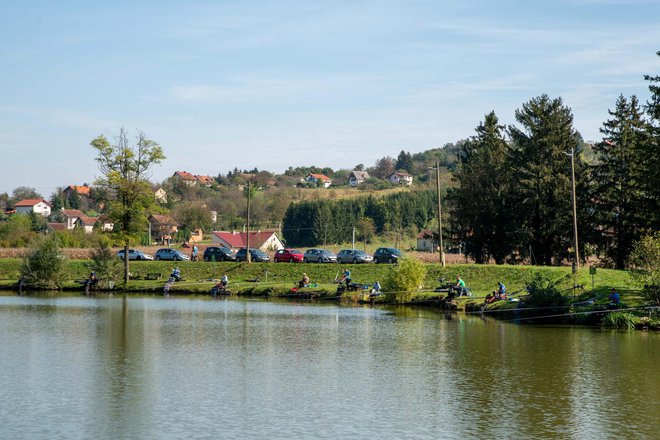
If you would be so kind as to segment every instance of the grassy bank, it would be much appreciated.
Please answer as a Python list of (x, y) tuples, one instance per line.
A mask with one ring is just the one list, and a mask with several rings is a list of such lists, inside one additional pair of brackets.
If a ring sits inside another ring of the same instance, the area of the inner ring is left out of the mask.
[[(177, 262), (185, 279), (173, 286), (171, 292), (206, 293), (223, 274), (228, 274), (232, 290), (238, 292), (249, 291), (258, 294), (278, 294), (287, 292), (305, 271), (320, 293), (335, 293), (333, 281), (347, 266), (351, 271), (354, 282), (369, 284), (377, 280), (382, 282), (391, 266), (371, 264), (354, 265), (321, 264), (233, 263)], [(583, 285), (586, 292), (591, 292), (591, 277), (587, 268), (581, 269), (574, 279), (569, 267), (508, 266), (464, 264), (448, 265), (445, 269), (434, 263), (428, 263), (424, 289), (416, 296), (421, 299), (437, 296), (432, 290), (439, 284), (438, 279), (443, 277), (448, 281), (454, 280), (457, 275), (461, 276), (477, 297), (482, 297), (496, 288), (497, 281), (503, 281), (510, 292), (524, 289), (526, 283), (534, 273), (539, 272), (552, 279), (562, 279), (562, 289), (569, 289), (574, 283)], [(128, 286), (118, 285), (118, 289), (130, 291), (146, 291), (161, 292), (174, 263), (158, 261), (131, 262), (131, 273), (143, 279), (129, 281)], [(625, 271), (598, 269), (595, 279), (595, 294), (603, 296), (613, 287), (621, 291), (623, 302), (636, 299), (637, 287)], [(21, 259), (0, 259), (0, 286), (7, 288), (18, 281)], [(85, 279), (89, 272), (88, 260), (71, 260), (66, 261), (68, 277), (64, 287), (70, 289), (80, 286), (74, 281)], [(160, 274), (160, 278), (153, 280), (144, 279), (150, 274)], [(573, 291), (565, 290), (572, 295)]]

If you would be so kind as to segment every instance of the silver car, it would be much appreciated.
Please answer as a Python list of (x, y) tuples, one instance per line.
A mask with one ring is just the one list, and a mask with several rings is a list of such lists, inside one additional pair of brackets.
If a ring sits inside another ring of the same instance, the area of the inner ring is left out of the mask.
[(304, 254), (303, 258), (303, 262), (308, 263), (312, 262), (325, 263), (337, 263), (337, 256), (333, 253), (327, 250), (323, 249), (308, 249)]
[(370, 263), (373, 261), (373, 257), (365, 252), (360, 250), (346, 249), (340, 251), (337, 255), (337, 260), (339, 264), (351, 263), (355, 264), (360, 263)]
[[(150, 255), (138, 250), (133, 249), (129, 249), (129, 255), (128, 253), (129, 260), (154, 260), (153, 256)], [(125, 251), (126, 250), (122, 249), (117, 252), (117, 256), (119, 259), (124, 260)]]

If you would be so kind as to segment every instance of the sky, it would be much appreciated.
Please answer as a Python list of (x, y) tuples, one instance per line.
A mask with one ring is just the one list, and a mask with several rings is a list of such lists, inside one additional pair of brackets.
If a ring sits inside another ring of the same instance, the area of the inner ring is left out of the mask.
[(349, 168), (361, 163), (368, 167), (384, 156), (397, 156), (400, 151), (419, 152), (469, 137), (487, 112), (494, 110), (503, 124), (515, 124), (515, 110), (541, 93), (560, 98), (573, 111), (575, 128), (588, 140), (599, 140), (599, 129), (619, 95), (637, 95), (643, 103), (650, 97), (644, 74), (660, 75), (660, 0), (575, 0), (529, 1), (452, 0), (202, 1), (36, 1), (0, 2), (0, 194), (21, 186), (33, 187), (47, 199), (58, 187), (93, 182), (100, 174), (89, 141), (102, 134), (112, 139), (123, 126), (133, 135), (140, 130), (163, 147), (167, 159), (153, 169), (152, 181), (160, 182), (178, 170), (215, 176), (233, 169), (263, 169), (281, 173), (290, 166)]

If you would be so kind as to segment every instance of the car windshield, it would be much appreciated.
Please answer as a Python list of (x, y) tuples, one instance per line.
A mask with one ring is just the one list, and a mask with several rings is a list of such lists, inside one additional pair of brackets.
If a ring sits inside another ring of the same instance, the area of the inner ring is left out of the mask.
[(321, 253), (325, 255), (327, 255), (331, 254), (331, 252), (327, 250), (322, 250)]
[(300, 251), (296, 250), (290, 250), (290, 254), (303, 254)]
[(392, 254), (396, 255), (400, 255), (401, 253), (401, 251), (397, 249), (392, 249), (390, 250)]

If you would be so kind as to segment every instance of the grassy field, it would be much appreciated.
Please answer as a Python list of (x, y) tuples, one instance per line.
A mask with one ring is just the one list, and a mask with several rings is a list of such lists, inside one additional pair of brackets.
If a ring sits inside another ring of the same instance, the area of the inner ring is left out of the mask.
[[(382, 282), (391, 266), (380, 264), (345, 265), (331, 264), (233, 263), (177, 262), (185, 281), (174, 283), (171, 293), (206, 293), (224, 273), (229, 277), (232, 291), (274, 295), (286, 293), (305, 271), (313, 283), (318, 284), (317, 291), (321, 294), (335, 293), (336, 287), (333, 281), (346, 268), (351, 269), (353, 281), (369, 285), (377, 280)], [(436, 263), (426, 263), (427, 273), (423, 290), (416, 296), (421, 299), (438, 296), (432, 290), (440, 284), (438, 280), (444, 277), (448, 283), (460, 275), (476, 297), (482, 297), (496, 288), (498, 281), (505, 282), (509, 292), (522, 291), (530, 278), (538, 271), (553, 280), (561, 280), (561, 287), (567, 295), (573, 295), (571, 288), (574, 284), (584, 285), (584, 289), (574, 293), (605, 298), (610, 288), (617, 288), (622, 294), (622, 301), (636, 299), (639, 286), (635, 285), (627, 272), (599, 268), (594, 280), (595, 293), (591, 293), (591, 279), (588, 268), (582, 268), (574, 279), (568, 267), (508, 266), (466, 264), (452, 264), (443, 269)], [(131, 262), (130, 272), (143, 278), (130, 281), (124, 290), (161, 292), (168, 276), (175, 264), (171, 262), (148, 261), (144, 262)], [(21, 260), (16, 258), (0, 259), (0, 286), (7, 288), (17, 283)], [(74, 281), (85, 279), (89, 272), (89, 261), (72, 259), (67, 261), (68, 280), (64, 287), (70, 289), (80, 286)], [(143, 279), (149, 274), (160, 274), (160, 278), (155, 280)]]

